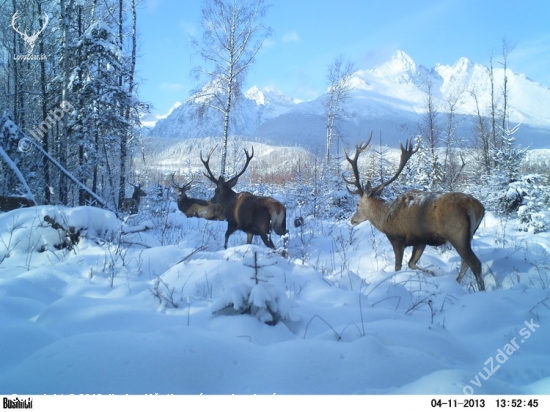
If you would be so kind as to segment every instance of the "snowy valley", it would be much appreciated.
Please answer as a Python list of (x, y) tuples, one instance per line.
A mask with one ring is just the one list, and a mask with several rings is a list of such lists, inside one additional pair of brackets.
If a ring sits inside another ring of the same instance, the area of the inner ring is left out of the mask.
[[(340, 132), (347, 144), (353, 146), (355, 142), (367, 138), (371, 132), (381, 135), (382, 144), (394, 147), (400, 142), (419, 134), (419, 126), (426, 111), (427, 89), (429, 84), (441, 123), (449, 111), (449, 104), (453, 104), (454, 115), (458, 118), (456, 134), (469, 142), (475, 133), (476, 115), (477, 111), (475, 95), (482, 115), (488, 116), (490, 106), (489, 69), (481, 64), (471, 62), (464, 57), (451, 66), (438, 65), (431, 69), (418, 65), (404, 52), (398, 50), (389, 61), (371, 69), (355, 71), (350, 81), (352, 89), (345, 107), (346, 117), (341, 120)], [(245, 93), (234, 109), (230, 126), (230, 134), (255, 139), (274, 145), (298, 145), (313, 152), (323, 146), (326, 124), (326, 94), (311, 101), (299, 102), (269, 88), (262, 90), (255, 86)], [(550, 104), (550, 90), (509, 69), (506, 73), (510, 95), (510, 122), (522, 125), (516, 135), (516, 142), (524, 147), (537, 148), (550, 148), (550, 116), (546, 109)], [(192, 96), (182, 103), (176, 103), (170, 114), (155, 122), (147, 123), (153, 128), (147, 133), (151, 137), (167, 138), (177, 140), (220, 135), (221, 116), (212, 109), (198, 115), (201, 101)], [(494, 67), (494, 77), (499, 83), (504, 76), (503, 69)], [(205, 94), (203, 89), (197, 95)]]

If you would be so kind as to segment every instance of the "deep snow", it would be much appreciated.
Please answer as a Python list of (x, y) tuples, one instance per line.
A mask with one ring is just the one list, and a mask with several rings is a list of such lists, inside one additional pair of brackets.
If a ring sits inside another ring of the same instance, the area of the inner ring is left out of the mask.
[[(347, 222), (308, 220), (302, 228), (290, 228), (289, 260), (257, 243), (247, 247), (244, 233), (232, 235), (228, 250), (222, 248), (225, 223), (185, 217), (181, 212), (132, 216), (123, 223), (110, 212), (90, 207), (70, 208), (42, 206), (0, 214), (0, 393), (30, 394), (107, 393), (118, 394), (446, 394), (550, 394), (550, 272), (550, 233), (529, 234), (515, 230), (515, 223), (487, 214), (472, 244), (482, 263), (487, 292), (476, 292), (470, 272), (460, 286), (455, 280), (461, 260), (452, 248), (428, 248), (419, 263), (436, 274), (407, 270), (393, 272), (393, 252), (386, 238), (366, 223), (354, 228)], [(55, 248), (60, 234), (42, 220), (46, 213), (67, 225), (82, 229), (80, 242), (72, 250)]]

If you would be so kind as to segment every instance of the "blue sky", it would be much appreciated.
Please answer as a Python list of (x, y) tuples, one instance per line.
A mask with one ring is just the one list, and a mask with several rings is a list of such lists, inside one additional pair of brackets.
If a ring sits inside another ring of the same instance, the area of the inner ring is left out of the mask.
[[(496, 66), (501, 56), (502, 39), (506, 38), (515, 47), (508, 59), (509, 67), (550, 88), (550, 0), (416, 0), (412, 1), (392, 0), (377, 1), (345, 0), (331, 1), (309, 0), (272, 0), (265, 21), (275, 32), (266, 42), (247, 77), (246, 86), (273, 87), (290, 97), (307, 100), (318, 97), (326, 88), (326, 76), (328, 65), (340, 54), (353, 61), (358, 69), (369, 69), (389, 59), (396, 50), (403, 50), (418, 64), (430, 68), (438, 63), (451, 65), (463, 56), (477, 63), (488, 64), (491, 52)], [(146, 0), (141, 7), (138, 19), (140, 38), (140, 60), (138, 64), (138, 75), (141, 80), (140, 97), (153, 105), (153, 114), (164, 114), (177, 101), (184, 101), (199, 84), (190, 74), (192, 67), (202, 63), (189, 42), (189, 34), (200, 37), (201, 0)]]

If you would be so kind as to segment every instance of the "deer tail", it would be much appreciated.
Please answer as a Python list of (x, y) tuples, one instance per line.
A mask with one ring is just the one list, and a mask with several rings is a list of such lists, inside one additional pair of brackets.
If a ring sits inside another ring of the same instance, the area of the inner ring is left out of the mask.
[(286, 208), (282, 204), (277, 202), (272, 206), (270, 211), (271, 217), (271, 221), (272, 227), (276, 234), (282, 236), (287, 233), (286, 224)]

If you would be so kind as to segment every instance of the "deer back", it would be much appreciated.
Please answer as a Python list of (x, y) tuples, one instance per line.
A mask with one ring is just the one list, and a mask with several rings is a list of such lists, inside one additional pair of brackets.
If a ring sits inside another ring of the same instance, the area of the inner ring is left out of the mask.
[(248, 192), (241, 192), (225, 203), (224, 212), (228, 221), (236, 224), (238, 229), (255, 234), (266, 233), (270, 227), (279, 235), (286, 235), (286, 208), (282, 203), (270, 197), (258, 196), (252, 194)]
[(30, 207), (36, 206), (36, 203), (28, 198), (16, 196), (0, 196), (0, 210), (5, 212), (21, 208)]
[(191, 198), (184, 194), (184, 196), (178, 195), (178, 209), (184, 213), (188, 217), (193, 217), (204, 218), (208, 220), (225, 220), (222, 206), (207, 200)]
[(358, 223), (368, 219), (377, 229), (386, 234), (389, 238), (403, 238), (406, 245), (423, 244), (435, 246), (443, 244), (452, 239), (457, 234), (462, 232), (464, 225), (468, 226), (471, 239), (478, 227), (484, 215), (484, 207), (478, 200), (471, 196), (460, 192), (432, 192), (410, 191), (389, 202), (376, 197), (366, 197), (361, 199), (356, 214), (352, 219), (352, 223)]

